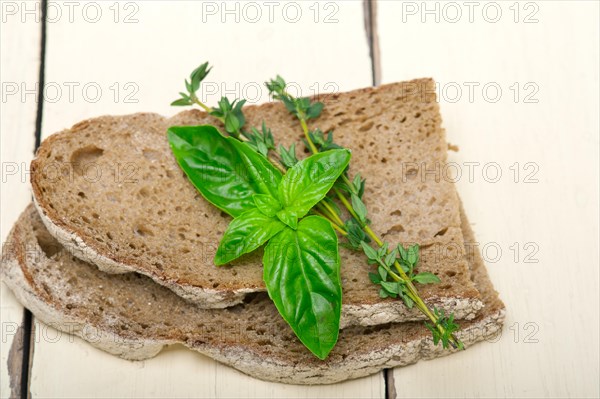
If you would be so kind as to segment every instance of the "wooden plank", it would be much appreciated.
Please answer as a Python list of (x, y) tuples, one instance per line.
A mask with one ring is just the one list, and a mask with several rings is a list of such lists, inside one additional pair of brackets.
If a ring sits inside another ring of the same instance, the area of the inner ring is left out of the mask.
[[(29, 163), (33, 155), (37, 106), (36, 93), (40, 60), (40, 42), (41, 28), (35, 12), (40, 6), (39, 2), (2, 2), (1, 9), (0, 43), (2, 64), (0, 74), (2, 99), (0, 105), (0, 146), (2, 189), (0, 195), (0, 237), (4, 243), (14, 222), (30, 200), (30, 192), (28, 180)], [(2, 330), (0, 349), (0, 397), (19, 397), (21, 393), (21, 376), (23, 356), (22, 350), (24, 340), (28, 340), (29, 336), (24, 336), (21, 324), (23, 320), (23, 308), (4, 284), (0, 284), (0, 322)]]
[[(471, 22), (467, 2), (383, 2), (378, 3), (383, 83), (424, 76), (433, 76), (440, 84), (441, 109), (449, 141), (460, 145), (460, 152), (449, 156), (463, 174), (457, 184), (485, 255), (491, 277), (507, 306), (506, 327), (498, 343), (478, 345), (461, 354), (393, 371), (396, 391), (399, 397), (598, 397), (598, 114), (598, 52), (599, 46), (598, 3), (586, 1), (558, 2), (473, 2)], [(476, 162), (473, 177), (469, 178), (469, 162)], [(463, 17), (456, 21), (457, 9)]]
[[(215, 66), (205, 85), (212, 93), (205, 99), (213, 105), (220, 95), (252, 97), (252, 102), (267, 101), (267, 92), (261, 87), (264, 81), (280, 73), (299, 86), (304, 94), (369, 86), (371, 74), (368, 49), (363, 28), (362, 7), (360, 2), (320, 4), (318, 20), (315, 24), (314, 4), (303, 1), (287, 7), (287, 14), (282, 15), (283, 3), (273, 10), (271, 23), (266, 3), (258, 2), (262, 15), (262, 21), (251, 23), (256, 15), (241, 2), (228, 3), (229, 10), (239, 7), (239, 23), (235, 22), (236, 14), (223, 14), (221, 2), (161, 2), (122, 2), (116, 24), (113, 3), (101, 4), (103, 17), (94, 24), (76, 12), (73, 22), (62, 20), (49, 24), (46, 77), (48, 83), (63, 88), (63, 95), (45, 103), (43, 131), (45, 136), (86, 118), (104, 114), (120, 114), (151, 110), (168, 116), (180, 111), (168, 105), (183, 87), (183, 80), (195, 66), (207, 59)], [(239, 397), (383, 397), (385, 388), (382, 373), (356, 381), (321, 387), (305, 387), (268, 383), (248, 377), (201, 355), (179, 347), (170, 348), (156, 358), (142, 362), (128, 362), (103, 353), (80, 340), (63, 335), (44, 325), (39, 325), (33, 364), (31, 388), (33, 396), (58, 397)], [(76, 86), (72, 103), (66, 96), (66, 85)], [(292, 7), (298, 6), (302, 16), (296, 23)], [(99, 87), (103, 93), (96, 101), (94, 89)], [(50, 8), (65, 4), (50, 2)], [(69, 375), (69, 383), (64, 383), (64, 375)], [(44, 338), (43, 333), (54, 339)]]
[[(74, 398), (99, 397), (224, 397), (273, 398), (334, 397), (345, 398), (384, 397), (384, 383), (380, 374), (339, 384), (320, 386), (299, 386), (264, 382), (245, 375), (233, 369), (180, 346), (171, 347), (153, 359), (140, 362), (133, 362), (122, 360), (94, 348), (82, 340), (64, 335), (56, 336), (56, 331), (44, 325), (37, 326), (40, 332), (45, 329), (47, 336), (53, 343), (36, 343), (31, 390), (34, 397), (42, 392), (49, 397)], [(65, 375), (69, 376), (68, 385), (64, 379)]]

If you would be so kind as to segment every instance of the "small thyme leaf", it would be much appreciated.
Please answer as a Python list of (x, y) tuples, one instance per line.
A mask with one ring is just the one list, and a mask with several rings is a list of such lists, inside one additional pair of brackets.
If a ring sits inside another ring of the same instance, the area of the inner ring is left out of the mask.
[(402, 260), (406, 260), (408, 256), (408, 254), (406, 250), (402, 244), (398, 244), (397, 248), (399, 253)]
[(370, 245), (363, 241), (360, 243), (367, 258), (372, 261), (376, 261), (379, 258), (376, 250), (371, 247)]
[(401, 298), (405, 304), (409, 309), (413, 307), (414, 306), (414, 302), (409, 296), (406, 290), (406, 287), (402, 287), (402, 289), (400, 293)]
[(355, 219), (351, 218), (345, 222), (345, 228), (347, 232), (347, 236), (346, 237), (348, 241), (348, 246), (352, 249), (358, 250), (362, 248), (362, 242), (368, 243), (372, 241), (366, 234), (362, 228)]
[(387, 279), (388, 273), (386, 269), (384, 267), (380, 266), (378, 268), (379, 277), (380, 276), (382, 281), (386, 281)]
[(307, 107), (306, 116), (307, 120), (310, 119), (314, 119), (319, 117), (323, 109), (324, 104), (320, 102), (316, 102)]
[(208, 68), (208, 61), (198, 67), (192, 72), (190, 76), (191, 84), (191, 93), (195, 93), (199, 88), (200, 84), (208, 74), (212, 68)]
[(411, 265), (415, 265), (418, 261), (419, 255), (419, 246), (416, 244), (408, 248), (407, 260)]
[(192, 103), (190, 99), (188, 98), (181, 98), (174, 101), (169, 105), (174, 106), (187, 106), (192, 105)]
[(265, 83), (265, 84), (268, 89), (270, 93), (275, 93), (277, 94), (282, 92), (285, 90), (286, 84), (285, 80), (279, 75), (277, 75), (275, 79), (270, 80), (270, 81)]
[(412, 279), (414, 281), (421, 284), (427, 284), (438, 283), (441, 281), (439, 277), (432, 273), (428, 272), (423, 272), (414, 276)]
[(374, 273), (371, 272), (368, 274), (371, 281), (372, 282), (375, 284), (379, 284), (381, 281), (381, 280), (380, 276)]
[(386, 242), (384, 242), (382, 246), (377, 250), (379, 258), (381, 259), (381, 258), (385, 257), (388, 251), (389, 244)]
[(381, 284), (381, 285), (388, 293), (399, 294), (400, 292), (400, 288), (398, 284), (399, 283), (393, 282), (382, 281)]
[(208, 61), (198, 67), (190, 74), (190, 78), (184, 81), (187, 93), (179, 93), (181, 98), (176, 100), (171, 103), (171, 105), (176, 106), (188, 106), (194, 104), (194, 99), (197, 99), (196, 93), (199, 88), (201, 83), (211, 70), (208, 66)]
[(266, 127), (265, 123), (263, 120), (261, 131), (255, 128), (251, 128), (251, 132), (243, 132), (244, 136), (248, 139), (247, 144), (253, 148), (262, 155), (266, 157), (268, 156), (269, 151), (275, 149), (273, 136), (270, 129)]
[[(446, 317), (444, 309), (439, 310), (434, 306), (434, 314), (437, 318), (436, 325), (426, 322), (425, 325), (432, 333), (434, 344), (435, 346), (441, 341), (444, 349), (451, 347), (451, 340), (454, 341), (453, 334), (459, 330), (460, 326), (454, 322), (454, 313)], [(459, 341), (455, 346), (459, 349), (464, 349), (464, 344)], [(435, 326), (441, 326), (443, 331), (442, 332)]]
[(223, 121), (227, 132), (237, 138), (240, 136), (240, 131), (245, 124), (245, 118), (241, 108), (246, 101), (247, 100), (235, 100), (231, 103), (227, 97), (222, 97), (218, 103), (218, 108), (214, 108), (210, 113), (210, 115), (218, 117)]
[[(343, 147), (335, 143), (333, 139), (333, 131), (328, 132), (327, 136), (318, 128), (308, 133), (310, 139), (318, 150), (319, 152), (324, 151), (343, 148)], [(309, 146), (305, 138), (304, 141), (305, 145)]]
[(351, 200), (352, 206), (361, 223), (365, 224), (367, 220), (367, 209), (365, 205), (361, 199), (355, 194), (351, 194)]
[(361, 200), (364, 193), (365, 185), (366, 180), (361, 178), (360, 173), (358, 173), (354, 178), (353, 182), (353, 186), (354, 192)]
[(397, 252), (395, 248), (394, 250), (388, 253), (388, 255), (386, 255), (384, 262), (388, 267), (391, 267), (394, 263), (395, 262), (397, 257)]
[(288, 150), (282, 145), (279, 146), (279, 152), (281, 160), (282, 165), (287, 168), (291, 168), (299, 162), (296, 156), (295, 147), (295, 143), (292, 143)]

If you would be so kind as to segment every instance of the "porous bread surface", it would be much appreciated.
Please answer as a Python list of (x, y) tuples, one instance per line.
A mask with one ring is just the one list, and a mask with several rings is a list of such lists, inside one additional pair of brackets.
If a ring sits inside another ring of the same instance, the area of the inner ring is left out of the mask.
[[(255, 294), (239, 305), (225, 309), (202, 309), (140, 274), (106, 274), (70, 254), (48, 233), (34, 208), (30, 206), (15, 225), (3, 249), (0, 275), (22, 304), (30, 309), (37, 318), (54, 327), (81, 337), (99, 348), (126, 359), (139, 360), (154, 356), (167, 344), (180, 343), (255, 377), (278, 382), (301, 384), (325, 384), (372, 374), (384, 368), (398, 366), (451, 353), (433, 345), (429, 332), (421, 322), (394, 323), (371, 327), (351, 327), (341, 331), (338, 343), (325, 361), (318, 360), (300, 343), (264, 293)], [(505, 310), (489, 279), (481, 258), (476, 251), (467, 257), (475, 284), (481, 293), (485, 306), (474, 320), (461, 322), (460, 337), (467, 346), (481, 340), (494, 337), (501, 329)], [(466, 239), (475, 242), (465, 218), (463, 225)]]
[[(70, 252), (108, 272), (137, 271), (172, 289), (179, 295), (204, 307), (225, 307), (241, 302), (247, 293), (264, 290), (260, 250), (224, 267), (215, 267), (212, 261), (220, 239), (231, 219), (202, 198), (178, 166), (168, 146), (165, 132), (169, 126), (215, 123), (215, 119), (200, 111), (184, 111), (168, 119), (155, 114), (137, 114), (117, 117), (106, 116), (82, 122), (45, 140), (32, 163), (32, 184), (35, 202), (47, 228)], [(421, 270), (436, 273), (443, 283), (419, 288), (426, 302), (456, 313), (457, 318), (473, 318), (482, 305), (477, 291), (471, 282), (464, 255), (457, 195), (452, 183), (434, 171), (443, 167), (447, 148), (431, 79), (424, 79), (343, 93), (321, 96), (326, 108), (314, 125), (325, 131), (334, 130), (335, 140), (353, 151), (351, 173), (358, 172), (367, 179), (365, 198), (373, 228), (389, 243), (420, 243), (422, 250)], [(371, 269), (361, 253), (341, 248), (345, 319), (350, 324), (370, 324), (418, 319), (423, 316), (392, 299), (382, 300), (367, 275)], [(258, 126), (265, 120), (279, 143), (287, 145), (300, 140), (302, 133), (297, 122), (279, 102), (245, 107), (248, 126)]]

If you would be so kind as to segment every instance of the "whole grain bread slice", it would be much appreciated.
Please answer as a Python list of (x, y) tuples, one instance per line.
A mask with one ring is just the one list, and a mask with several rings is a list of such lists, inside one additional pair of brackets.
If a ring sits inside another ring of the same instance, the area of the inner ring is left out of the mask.
[[(368, 375), (385, 368), (406, 365), (422, 359), (429, 359), (451, 353), (433, 345), (430, 333), (421, 322), (394, 323), (371, 327), (350, 327), (340, 332), (339, 342), (325, 361), (320, 361), (310, 354), (295, 337), (265, 294), (258, 294), (236, 306), (225, 309), (202, 309), (138, 274), (106, 274), (75, 257), (58, 244), (45, 228), (34, 208), (29, 206), (12, 230), (2, 254), (1, 277), (23, 305), (30, 309), (37, 318), (60, 330), (77, 335), (101, 349), (126, 359), (139, 360), (156, 356), (165, 345), (180, 343), (259, 379), (296, 384), (326, 384)], [(485, 307), (474, 320), (460, 322), (462, 328), (459, 335), (467, 347), (478, 341), (494, 337), (502, 328), (505, 309), (489, 279), (481, 258), (476, 250), (466, 257), (470, 265), (474, 283), (481, 293)], [(462, 227), (466, 241), (475, 242), (468, 222), (463, 215)]]
[[(254, 253), (226, 267), (214, 267), (212, 260), (219, 241), (231, 219), (202, 198), (177, 165), (165, 139), (168, 126), (215, 123), (215, 119), (200, 111), (185, 111), (169, 119), (152, 113), (101, 117), (82, 122), (45, 140), (32, 163), (31, 178), (35, 203), (48, 230), (61, 244), (78, 257), (112, 273), (135, 271), (146, 275), (185, 298), (207, 308), (222, 308), (242, 302), (246, 294), (266, 290), (262, 280), (261, 251)], [(336, 142), (353, 150), (352, 172), (360, 172), (367, 180), (365, 197), (374, 229), (389, 243), (419, 243), (422, 249), (420, 270), (436, 273), (443, 283), (421, 287), (423, 298), (430, 305), (454, 312), (457, 318), (472, 319), (483, 304), (470, 279), (464, 253), (457, 194), (452, 183), (442, 175), (447, 149), (432, 79), (418, 80), (324, 96), (325, 110), (315, 124), (326, 132), (333, 129)], [(371, 267), (360, 253), (341, 248), (344, 314), (347, 324), (373, 325), (382, 323), (421, 319), (423, 315), (414, 309), (408, 309), (399, 301), (381, 299), (367, 277)], [(264, 119), (279, 142), (286, 146), (301, 139), (302, 133), (293, 117), (278, 102), (244, 108), (249, 126), (260, 126)]]

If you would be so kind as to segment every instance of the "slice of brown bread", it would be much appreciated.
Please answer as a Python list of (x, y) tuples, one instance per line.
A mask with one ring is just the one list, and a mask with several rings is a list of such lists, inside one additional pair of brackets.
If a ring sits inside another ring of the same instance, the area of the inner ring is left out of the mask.
[[(101, 349), (126, 359), (139, 360), (155, 356), (165, 345), (180, 343), (257, 378), (279, 382), (301, 384), (326, 384), (372, 374), (384, 368), (400, 366), (451, 353), (433, 345), (430, 333), (421, 322), (394, 323), (371, 327), (351, 327), (341, 331), (338, 343), (325, 361), (320, 361), (309, 353), (296, 338), (265, 294), (258, 294), (238, 305), (227, 309), (202, 309), (138, 274), (106, 274), (75, 257), (58, 244), (47, 231), (34, 208), (30, 206), (22, 215), (10, 234), (2, 254), (1, 277), (19, 300), (41, 320), (56, 328), (79, 336)], [(460, 322), (462, 329), (458, 335), (466, 346), (493, 337), (501, 331), (505, 309), (489, 279), (481, 258), (476, 250), (467, 257), (475, 284), (481, 293), (485, 307), (474, 320)], [(474, 242), (468, 221), (464, 218), (462, 225), (466, 241)]]
[[(165, 139), (168, 126), (215, 123), (215, 119), (200, 111), (186, 111), (168, 119), (155, 114), (139, 114), (123, 116), (106, 116), (82, 122), (63, 132), (53, 135), (43, 142), (32, 165), (31, 178), (35, 202), (47, 228), (69, 251), (109, 273), (137, 271), (203, 307), (217, 308), (239, 304), (248, 293), (266, 290), (262, 281), (261, 252), (257, 252), (227, 267), (214, 267), (212, 260), (219, 240), (231, 219), (202, 198), (177, 165)], [(439, 173), (446, 159), (447, 146), (431, 78), (413, 81), (324, 96), (325, 110), (315, 124), (325, 131), (333, 130), (337, 142), (353, 150), (352, 172), (360, 172), (367, 180), (365, 197), (374, 229), (391, 243), (420, 243), (422, 250), (421, 270), (436, 273), (443, 283), (421, 287), (421, 292), (427, 303), (455, 313), (457, 318), (472, 319), (483, 304), (469, 277), (468, 267), (462, 256), (464, 252), (457, 195), (454, 186)], [(367, 325), (419, 319), (423, 316), (414, 309), (410, 310), (398, 301), (380, 299), (377, 290), (369, 280), (368, 273), (372, 268), (361, 253), (341, 249), (344, 298), (344, 323)], [(264, 119), (279, 143), (286, 145), (300, 140), (302, 133), (297, 122), (279, 102), (245, 108), (249, 126), (259, 126)]]

